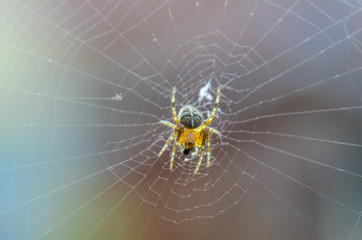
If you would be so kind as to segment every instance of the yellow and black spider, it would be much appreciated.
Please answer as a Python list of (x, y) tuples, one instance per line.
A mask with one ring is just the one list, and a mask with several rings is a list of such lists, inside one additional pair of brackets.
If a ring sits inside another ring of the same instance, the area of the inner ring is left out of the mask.
[(175, 93), (176, 91), (174, 87), (173, 90), (172, 99), (171, 103), (172, 107), (173, 117), (175, 124), (165, 121), (160, 121), (161, 123), (175, 129), (161, 150), (158, 156), (160, 157), (170, 143), (175, 138), (172, 151), (170, 165), (170, 170), (172, 170), (173, 166), (174, 157), (177, 145), (183, 148), (183, 153), (186, 155), (195, 148), (195, 156), (197, 153), (197, 149), (201, 146), (201, 152), (197, 167), (194, 172), (195, 175), (198, 171), (201, 164), (204, 153), (205, 144), (207, 143), (208, 150), (207, 167), (209, 167), (210, 163), (210, 151), (211, 147), (210, 138), (211, 132), (213, 133), (220, 134), (220, 132), (208, 126), (212, 120), (214, 116), (219, 102), (220, 88), (219, 86), (217, 93), (215, 104), (212, 113), (208, 119), (202, 124), (203, 119), (201, 114), (199, 110), (192, 106), (186, 106), (182, 108), (179, 112), (178, 117), (176, 116), (175, 101)]

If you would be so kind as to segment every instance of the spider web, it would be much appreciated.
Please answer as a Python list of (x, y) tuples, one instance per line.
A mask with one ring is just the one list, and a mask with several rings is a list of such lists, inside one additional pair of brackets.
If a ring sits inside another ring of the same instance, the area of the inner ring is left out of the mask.
[[(0, 185), (0, 239), (343, 239), (356, 240), (362, 238), (362, 153), (361, 136), (362, 88), (361, 1), (325, 0), (309, 1), (291, 0), (205, 1), (185, 0), (165, 1), (161, 0), (49, 1), (1, 1), (0, 6), (0, 70), (0, 136)], [(169, 170), (171, 146), (158, 158), (158, 153), (172, 132), (171, 128), (161, 124), (161, 120), (173, 122), (171, 107), (172, 87), (176, 88), (176, 109), (189, 104), (198, 108), (206, 120), (213, 108), (216, 90), (220, 86), (221, 90), (219, 107), (210, 126), (222, 133), (211, 135), (211, 166), (206, 169), (206, 156), (197, 175), (193, 174), (199, 155), (186, 157), (177, 149), (173, 171)]]

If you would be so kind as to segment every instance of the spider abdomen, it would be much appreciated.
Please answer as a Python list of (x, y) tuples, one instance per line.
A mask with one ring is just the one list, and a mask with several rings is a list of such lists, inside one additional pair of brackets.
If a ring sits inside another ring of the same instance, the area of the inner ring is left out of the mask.
[(199, 127), (202, 123), (203, 120), (202, 117), (201, 113), (195, 108), (191, 106), (184, 106), (179, 112), (178, 118), (181, 124), (185, 126), (186, 128), (193, 129)]
[(199, 142), (199, 134), (193, 129), (185, 129), (183, 133), (180, 138), (180, 142), (183, 147), (184, 147), (183, 152), (186, 155), (188, 155), (190, 151), (192, 151), (195, 145), (197, 146), (199, 145), (198, 140)]

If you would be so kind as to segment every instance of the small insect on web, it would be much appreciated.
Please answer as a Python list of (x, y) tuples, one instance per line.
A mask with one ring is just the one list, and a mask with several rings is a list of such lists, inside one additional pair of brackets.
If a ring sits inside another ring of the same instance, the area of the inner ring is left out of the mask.
[(171, 135), (166, 142), (160, 152), (158, 156), (160, 157), (171, 142), (174, 138), (174, 142), (171, 156), (170, 167), (172, 171), (173, 167), (174, 158), (177, 146), (179, 146), (183, 149), (183, 153), (187, 155), (195, 148), (196, 152), (201, 146), (201, 151), (199, 160), (196, 168), (193, 173), (196, 174), (200, 167), (204, 153), (205, 146), (207, 143), (207, 167), (211, 166), (210, 165), (211, 151), (211, 146), (210, 137), (211, 133), (220, 134), (220, 132), (210, 127), (207, 127), (211, 122), (214, 116), (219, 103), (220, 87), (218, 87), (217, 94), (215, 104), (211, 114), (209, 118), (202, 124), (203, 120), (202, 116), (199, 110), (192, 106), (187, 105), (180, 109), (178, 116), (176, 115), (175, 102), (175, 96), (176, 90), (174, 87), (171, 102), (173, 117), (175, 124), (165, 121), (160, 121), (161, 123), (175, 129)]

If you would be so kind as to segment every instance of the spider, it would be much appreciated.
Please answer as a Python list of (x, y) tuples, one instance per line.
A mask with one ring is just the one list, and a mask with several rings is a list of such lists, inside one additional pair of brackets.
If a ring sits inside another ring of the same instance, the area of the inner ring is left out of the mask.
[(184, 154), (187, 155), (195, 148), (195, 152), (191, 155), (196, 155), (198, 150), (201, 146), (201, 152), (199, 160), (196, 168), (193, 173), (196, 174), (200, 167), (204, 153), (205, 144), (207, 143), (208, 150), (207, 165), (208, 168), (210, 164), (210, 151), (211, 147), (210, 138), (211, 133), (220, 134), (220, 132), (208, 126), (212, 120), (214, 116), (219, 102), (220, 86), (217, 91), (217, 95), (214, 107), (210, 116), (202, 125), (203, 120), (201, 112), (193, 106), (185, 106), (179, 110), (178, 118), (176, 115), (175, 102), (175, 96), (176, 90), (174, 87), (173, 90), (171, 104), (173, 115), (173, 117), (175, 124), (165, 121), (160, 121), (161, 123), (174, 129), (173, 132), (164, 145), (159, 154), (158, 157), (160, 157), (166, 149), (173, 139), (175, 139), (173, 146), (171, 157), (170, 166), (170, 170), (174, 169), (173, 168), (173, 163), (177, 145), (179, 145)]

